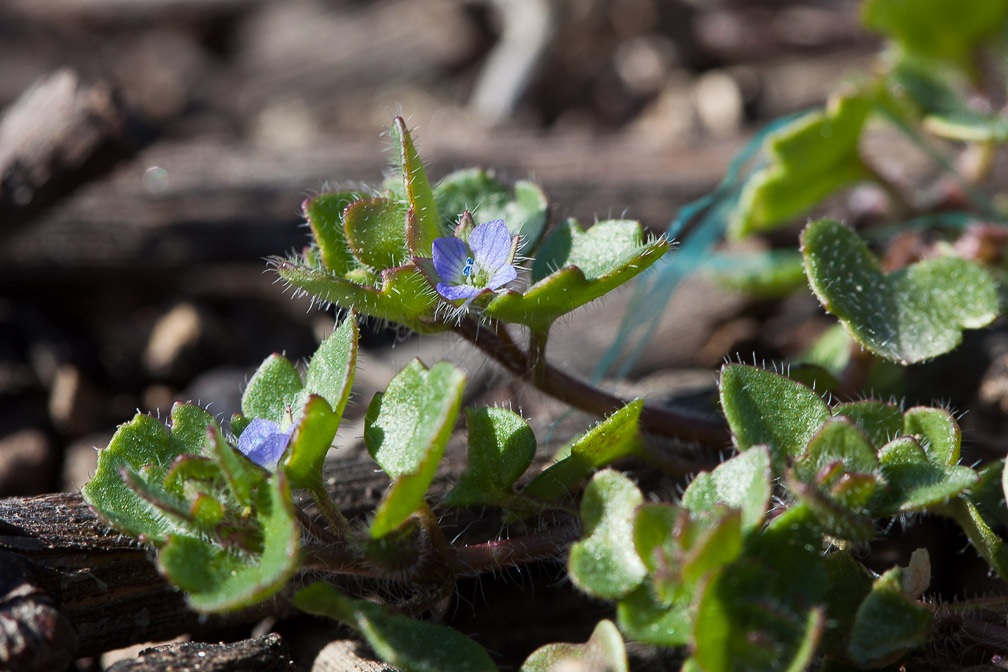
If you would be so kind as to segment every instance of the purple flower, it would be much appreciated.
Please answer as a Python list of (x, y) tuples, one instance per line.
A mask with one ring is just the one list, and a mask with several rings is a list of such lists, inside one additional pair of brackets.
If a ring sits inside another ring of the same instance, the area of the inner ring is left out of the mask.
[(282, 432), (278, 424), (270, 420), (264, 419), (253, 419), (240, 435), (238, 439), (238, 450), (252, 461), (268, 470), (274, 470), (289, 443), (293, 427), (286, 432)]
[(467, 303), (483, 292), (496, 290), (518, 277), (512, 264), (516, 248), (517, 237), (513, 239), (504, 220), (495, 220), (478, 225), (469, 233), (468, 244), (460, 238), (446, 237), (436, 239), (433, 244), (433, 263), (435, 270), (442, 281), (436, 284), (436, 290), (441, 296), (450, 301), (464, 299)]

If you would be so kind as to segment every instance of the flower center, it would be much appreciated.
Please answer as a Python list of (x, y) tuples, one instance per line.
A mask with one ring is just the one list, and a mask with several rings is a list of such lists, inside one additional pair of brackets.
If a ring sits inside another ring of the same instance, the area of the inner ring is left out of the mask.
[(490, 274), (484, 269), (475, 263), (473, 257), (467, 257), (465, 265), (462, 270), (463, 279), (464, 283), (470, 286), (481, 288), (485, 287), (490, 279)]

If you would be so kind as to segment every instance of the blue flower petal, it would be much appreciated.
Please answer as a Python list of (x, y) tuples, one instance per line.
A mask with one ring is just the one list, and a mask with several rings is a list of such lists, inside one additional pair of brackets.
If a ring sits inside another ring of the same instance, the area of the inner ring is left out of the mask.
[(489, 289), (495, 290), (516, 279), (517, 275), (516, 269), (512, 265), (508, 264), (499, 269), (493, 274), (488, 282), (487, 287)]
[(290, 440), (290, 435), (280, 431), (279, 425), (272, 421), (264, 419), (253, 419), (242, 432), (238, 440), (238, 448), (244, 455), (257, 464), (269, 470), (273, 470)]
[(464, 241), (451, 237), (435, 238), (432, 251), (434, 269), (443, 281), (454, 283), (465, 283), (465, 278), (463, 271), (467, 263), (468, 249)]
[(511, 238), (509, 230), (504, 220), (495, 220), (478, 225), (469, 235), (469, 244), (477, 264), (483, 269), (492, 275), (505, 266), (510, 266), (509, 259), (511, 248)]
[(437, 292), (443, 297), (451, 301), (462, 299), (471, 300), (485, 290), (485, 289), (469, 285), (458, 285), (440, 282), (436, 286)]

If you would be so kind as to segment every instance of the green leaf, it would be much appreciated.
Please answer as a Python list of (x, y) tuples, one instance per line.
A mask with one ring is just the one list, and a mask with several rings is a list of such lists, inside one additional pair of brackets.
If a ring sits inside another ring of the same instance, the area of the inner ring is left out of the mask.
[(173, 519), (184, 529), (195, 523), (194, 517), (183, 499), (168, 491), (161, 485), (165, 475), (161, 468), (148, 465), (142, 468), (139, 473), (124, 465), (120, 470), (120, 476), (128, 488), (147, 503), (155, 507), (161, 514)]
[(643, 400), (635, 400), (620, 409), (572, 442), (569, 455), (550, 466), (531, 481), (523, 490), (522, 494), (546, 501), (555, 501), (573, 492), (581, 482), (593, 472), (617, 459), (636, 453), (640, 444), (638, 421), (643, 405)]
[(826, 556), (825, 565), (828, 576), (825, 598), (826, 612), (826, 629), (823, 636), (822, 651), (838, 658), (845, 658), (851, 631), (858, 608), (871, 591), (873, 582), (871, 573), (846, 551), (840, 550)]
[(363, 600), (350, 600), (328, 583), (319, 582), (300, 590), (293, 598), (295, 606), (306, 612), (339, 620), (357, 631), (380, 658), (402, 672), (444, 672), (448, 670), (463, 672), (497, 672), (497, 668), (483, 647), (471, 639), (452, 629), (388, 613), (382, 606)]
[(489, 173), (481, 169), (463, 169), (447, 176), (434, 188), (434, 198), (441, 216), (453, 223), (457, 223), (462, 213), (468, 209), (479, 223), (501, 219), (507, 223), (512, 236), (521, 236), (520, 247), (525, 251), (532, 249), (541, 236), (548, 219), (548, 201), (540, 186), (522, 179), (515, 183), (513, 199), (505, 186), (496, 181)]
[(443, 228), (433, 192), (422, 163), (403, 119), (397, 116), (394, 121), (392, 134), (397, 146), (402, 173), (404, 193), (409, 207), (409, 224), (406, 236), (406, 242), (410, 253), (415, 256), (429, 257), (432, 253), (433, 240), (448, 233)]
[(668, 504), (643, 504), (638, 507), (635, 518), (633, 537), (635, 549), (645, 566), (648, 572), (653, 573), (657, 571), (664, 560), (658, 554), (662, 552), (665, 545), (674, 541), (675, 529), (683, 525), (682, 517), (688, 515), (682, 508)]
[(322, 470), (325, 457), (331, 447), (340, 423), (340, 416), (332, 410), (328, 402), (320, 396), (311, 395), (300, 414), (301, 420), (292, 433), (288, 446), (280, 462), (281, 468), (294, 487), (313, 489), (322, 487)]
[(817, 481), (817, 476), (833, 464), (839, 463), (839, 472), (834, 475), (857, 473), (875, 474), (879, 467), (876, 451), (865, 434), (853, 421), (846, 417), (840, 416), (829, 419), (809, 441), (806, 454), (796, 462), (796, 471), (805, 482)]
[(274, 353), (265, 360), (253, 375), (245, 389), (242, 399), (242, 412), (246, 419), (259, 418), (273, 421), (285, 429), (291, 425), (293, 409), (291, 408), (304, 385), (297, 370), (291, 362), (282, 356)]
[(961, 0), (952, 4), (944, 0), (866, 0), (862, 6), (862, 19), (866, 26), (893, 38), (906, 55), (944, 60), (969, 70), (974, 69), (974, 52), (981, 43), (998, 35), (1008, 14), (1008, 3), (1004, 0)]
[(868, 173), (858, 153), (858, 139), (872, 105), (871, 99), (857, 95), (832, 97), (826, 109), (806, 114), (771, 134), (764, 141), (764, 151), (768, 156), (768, 165), (754, 172), (742, 189), (737, 208), (729, 225), (730, 234), (735, 237), (743, 237), (758, 232), (772, 230), (805, 212), (834, 191), (868, 177)]
[(347, 207), (361, 197), (358, 192), (345, 192), (324, 193), (304, 201), (302, 208), (321, 254), (322, 260), (328, 270), (337, 275), (343, 275), (359, 265), (358, 260), (353, 256), (347, 241), (343, 222), (344, 212)]
[(829, 407), (818, 394), (806, 386), (775, 373), (745, 365), (727, 365), (722, 368), (720, 386), (721, 403), (733, 435), (734, 442), (742, 451), (761, 444), (768, 444), (776, 470), (782, 466), (788, 457), (798, 457), (804, 453), (808, 442), (831, 415)]
[[(701, 529), (687, 540), (681, 534), (680, 539), (683, 543), (679, 571), (683, 584), (694, 585), (703, 577), (734, 561), (739, 555), (742, 549), (743, 536), (741, 522), (741, 512), (737, 509), (730, 509), (711, 523), (705, 522), (697, 526)], [(659, 595), (667, 599), (669, 591), (656, 575), (655, 584)]]
[(445, 503), (454, 506), (461, 506), (485, 504), (504, 504), (513, 493), (513, 485), (526, 471), (534, 458), (537, 446), (535, 436), (528, 424), (520, 415), (504, 408), (481, 408), (466, 410), (468, 430), (468, 470), (461, 475), (458, 482), (445, 498)]
[(906, 268), (883, 275), (877, 261), (860, 237), (849, 227), (833, 220), (821, 219), (808, 225), (801, 236), (809, 282), (824, 308), (838, 317), (855, 340), (879, 356), (906, 365), (944, 354), (957, 346), (961, 340), (963, 329), (984, 327), (998, 315), (999, 303), (996, 284), (987, 271), (972, 262), (952, 257), (926, 259)]
[(617, 616), (620, 627), (631, 639), (644, 643), (662, 646), (686, 646), (691, 640), (693, 619), (691, 605), (693, 596), (692, 591), (684, 589), (677, 590), (671, 601), (667, 603), (658, 600), (649, 583), (645, 583), (622, 598), (617, 605)]
[(245, 507), (250, 507), (253, 503), (253, 493), (257, 491), (266, 477), (266, 472), (255, 464), (225, 441), (220, 432), (211, 426), (208, 430), (208, 438), (213, 456), (233, 495), (238, 502)]
[(879, 461), (883, 465), (906, 464), (924, 464), (928, 462), (927, 456), (920, 444), (915, 438), (908, 436), (902, 436), (892, 440), (884, 445), (878, 452)]
[(633, 545), (633, 528), (636, 508), (643, 502), (641, 493), (630, 479), (613, 470), (605, 470), (596, 474), (586, 488), (581, 504), (581, 514), (584, 524), (584, 538), (571, 547), (568, 563), (568, 571), (571, 579), (578, 588), (596, 597), (619, 598), (639, 586), (647, 572)]
[(810, 664), (824, 627), (824, 614), (819, 606), (825, 592), (827, 576), (819, 552), (821, 537), (810, 512), (799, 505), (778, 516), (761, 534), (751, 537), (742, 558), (710, 577), (697, 603), (694, 632), (694, 657), (697, 665), (708, 672), (735, 670), (802, 670)]
[(955, 90), (945, 73), (936, 70), (928, 64), (914, 60), (903, 60), (887, 74), (892, 83), (889, 88), (894, 102), (898, 104), (908, 99), (915, 112), (924, 116), (923, 125), (930, 132), (942, 137), (969, 142), (1005, 142), (1008, 138), (1008, 118), (1002, 114), (980, 112), (968, 104), (968, 92)]
[(328, 403), (336, 417), (337, 424), (342, 417), (353, 383), (357, 357), (357, 349), (359, 333), (356, 314), (350, 313), (332, 333), (324, 339), (308, 363), (304, 385), (295, 404), (295, 411), (302, 409), (312, 395), (320, 396)]
[(526, 659), (521, 668), (521, 672), (561, 672), (566, 669), (604, 670), (608, 672), (629, 672), (626, 649), (622, 637), (614, 624), (608, 620), (603, 620), (597, 624), (588, 641), (583, 644), (558, 643), (545, 645), (536, 650)]
[(539, 241), (548, 221), (549, 207), (548, 199), (539, 185), (525, 180), (518, 180), (514, 186), (514, 199), (506, 204), (502, 211), (495, 212), (488, 208), (484, 209), (483, 215), (495, 219), (502, 219), (507, 222), (512, 236), (520, 236), (520, 250), (531, 251)]
[(771, 482), (772, 477), (769, 451), (764, 447), (758, 447), (742, 453), (723, 463), (710, 472), (702, 472), (695, 477), (682, 495), (682, 505), (694, 513), (713, 512), (720, 505), (741, 509), (742, 533), (747, 534), (758, 529), (764, 520), (772, 491)]
[(262, 536), (262, 552), (251, 556), (247, 552), (225, 549), (198, 538), (184, 535), (172, 535), (159, 554), (159, 565), (168, 580), (187, 592), (190, 605), (200, 611), (227, 611), (254, 605), (280, 590), (297, 569), (300, 543), (300, 529), (296, 524), (289, 490), (282, 475), (276, 474), (256, 494), (256, 523)]
[(344, 215), (344, 226), (347, 242), (355, 257), (372, 268), (382, 270), (397, 267), (409, 258), (406, 242), (406, 212), (401, 203), (384, 198), (369, 198), (355, 201), (346, 208)]
[(121, 478), (121, 469), (126, 468), (138, 474), (145, 465), (170, 465), (178, 455), (189, 454), (198, 455), (202, 454), (208, 428), (219, 430), (215, 419), (201, 409), (190, 404), (175, 403), (171, 411), (169, 432), (161, 422), (148, 416), (138, 414), (132, 421), (119, 427), (107, 447), (100, 451), (95, 475), (84, 487), (82, 492), (84, 499), (104, 522), (117, 529), (137, 537), (143, 541), (160, 545), (171, 534), (190, 532), (179, 521), (165, 517), (160, 509), (134, 492)]
[(897, 567), (888, 571), (875, 581), (870, 593), (858, 608), (851, 631), (848, 653), (853, 662), (862, 667), (878, 667), (896, 662), (908, 651), (926, 643), (933, 616), (930, 609), (905, 595), (902, 589), (902, 568)]
[(882, 475), (889, 487), (884, 491), (879, 492), (871, 507), (878, 516), (926, 509), (933, 505), (942, 503), (978, 483), (979, 477), (972, 469), (962, 466), (946, 466), (927, 462), (923, 463), (891, 463), (883, 462), (881, 468)]
[(463, 212), (469, 211), (475, 219), (484, 222), (504, 218), (484, 214), (484, 210), (488, 208), (496, 213), (510, 197), (507, 188), (494, 178), (492, 174), (480, 168), (467, 168), (448, 174), (434, 187), (433, 194), (437, 209), (444, 219), (454, 225), (458, 223)]
[(738, 254), (719, 254), (709, 265), (717, 285), (762, 298), (780, 298), (806, 286), (802, 253), (794, 249), (775, 249), (761, 252)]
[(835, 416), (841, 416), (849, 418), (865, 433), (872, 446), (879, 447), (903, 433), (903, 413), (897, 405), (873, 400), (865, 400), (854, 402), (844, 403), (833, 407), (832, 411)]
[[(876, 536), (873, 520), (864, 510), (864, 504), (868, 502), (876, 486), (875, 477), (865, 474), (856, 474), (863, 480), (854, 497), (854, 506), (848, 506), (848, 502), (831, 496), (821, 488), (800, 480), (789, 474), (787, 479), (788, 487), (798, 501), (804, 504), (815, 515), (817, 523), (826, 534), (841, 539), (859, 542), (869, 542)], [(841, 478), (851, 479), (850, 474)], [(845, 485), (842, 480), (838, 485)]]
[(376, 394), (366, 413), (364, 437), (368, 449), (373, 458), (394, 481), (378, 508), (370, 529), (373, 538), (381, 537), (394, 529), (422, 505), (425, 494), (432, 480), (459, 411), (466, 378), (461, 370), (446, 362), (438, 363), (429, 370), (415, 358), (391, 380), (385, 393)]
[(533, 261), (532, 276), (534, 284), (524, 294), (509, 290), (499, 294), (485, 309), (486, 315), (503, 321), (525, 324), (535, 331), (545, 332), (558, 317), (600, 297), (628, 281), (659, 260), (668, 249), (668, 242), (661, 238), (644, 244), (640, 222), (625, 220), (610, 220), (597, 223), (586, 231), (571, 219), (566, 225), (558, 228), (544, 242)]
[(942, 465), (952, 465), (958, 463), (960, 455), (961, 431), (953, 416), (945, 409), (926, 407), (914, 407), (904, 413), (904, 434), (911, 436), (918, 440), (931, 462)]
[(1008, 580), (1008, 545), (991, 528), (975, 504), (963, 498), (956, 498), (943, 505), (934, 508), (936, 512), (949, 517), (956, 521), (965, 532), (970, 543), (1004, 582)]
[(277, 272), (283, 279), (304, 292), (312, 294), (324, 302), (332, 303), (365, 315), (396, 322), (420, 333), (433, 333), (447, 329), (448, 325), (438, 322), (433, 315), (440, 301), (424, 275), (416, 266), (410, 265), (382, 270), (380, 287), (359, 284), (297, 261), (281, 261), (276, 264)]

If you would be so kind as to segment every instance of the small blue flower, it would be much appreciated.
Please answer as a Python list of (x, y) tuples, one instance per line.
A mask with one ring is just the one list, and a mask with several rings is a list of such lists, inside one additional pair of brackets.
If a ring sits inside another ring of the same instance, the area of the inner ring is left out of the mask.
[(265, 419), (253, 419), (240, 435), (238, 439), (238, 450), (252, 461), (266, 469), (271, 471), (275, 469), (290, 440), (293, 427), (286, 432), (281, 431), (278, 423)]
[(495, 220), (478, 225), (469, 233), (468, 243), (456, 237), (445, 237), (436, 239), (433, 244), (433, 263), (435, 270), (442, 281), (436, 284), (436, 290), (441, 296), (450, 301), (464, 299), (467, 303), (483, 292), (497, 290), (516, 278), (518, 273), (512, 264), (516, 247), (517, 238), (513, 239), (504, 220)]

